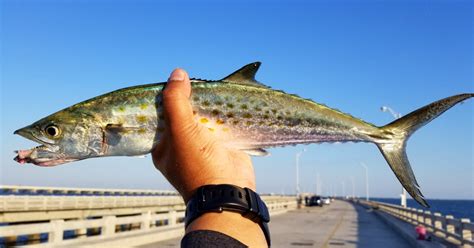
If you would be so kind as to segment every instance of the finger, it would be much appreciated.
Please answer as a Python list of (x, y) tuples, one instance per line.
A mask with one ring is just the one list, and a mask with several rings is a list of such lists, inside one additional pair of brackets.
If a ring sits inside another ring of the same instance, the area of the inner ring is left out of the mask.
[(194, 123), (194, 119), (192, 111), (192, 107), (189, 98), (191, 94), (191, 87), (189, 78), (186, 72), (181, 69), (175, 69), (171, 74), (167, 84), (163, 92), (163, 104), (165, 115), (165, 120), (172, 136), (178, 135)]
[(152, 156), (153, 162), (156, 168), (161, 171), (163, 172), (166, 165), (166, 161), (168, 160), (168, 156), (167, 156), (170, 152), (170, 148), (171, 146), (169, 141), (170, 139), (168, 134), (167, 133), (169, 132), (165, 132), (164, 135), (161, 136), (160, 141), (157, 146), (156, 146), (152, 152)]

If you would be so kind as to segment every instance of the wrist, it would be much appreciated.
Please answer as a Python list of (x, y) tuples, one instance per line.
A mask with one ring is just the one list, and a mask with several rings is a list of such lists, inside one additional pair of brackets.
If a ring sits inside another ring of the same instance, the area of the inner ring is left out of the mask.
[[(251, 226), (254, 228), (249, 229), (260, 239), (263, 232), (263, 237), (267, 244), (270, 245), (270, 235), (267, 223), (271, 220), (265, 203), (261, 199), (259, 195), (249, 188), (242, 188), (236, 185), (222, 184), (217, 185), (206, 185), (198, 188), (194, 195), (190, 198), (187, 204), (185, 219), (185, 227), (193, 226), (189, 230), (200, 230), (208, 228), (215, 231), (228, 230), (224, 233), (236, 238), (235, 233), (229, 233), (231, 230), (238, 231)], [(260, 233), (255, 233), (254, 227), (258, 227)], [(211, 217), (215, 217), (221, 221), (216, 222)], [(192, 224), (196, 221), (202, 224)]]
[(207, 185), (218, 185), (223, 184), (234, 185), (243, 188), (248, 188), (252, 190), (252, 191), (256, 191), (255, 181), (243, 179), (241, 180), (225, 178), (207, 178), (209, 179), (199, 180), (195, 180), (193, 184), (189, 185), (186, 187), (178, 190), (182, 196), (185, 203), (186, 205), (189, 201), (190, 198), (196, 194), (196, 191), (201, 187)]
[(251, 220), (244, 217), (238, 213), (228, 211), (224, 211), (221, 213), (215, 213), (211, 212), (203, 214), (187, 226), (186, 233), (199, 230), (210, 230), (220, 232), (236, 239), (250, 247), (268, 247), (263, 231), (259, 225)]

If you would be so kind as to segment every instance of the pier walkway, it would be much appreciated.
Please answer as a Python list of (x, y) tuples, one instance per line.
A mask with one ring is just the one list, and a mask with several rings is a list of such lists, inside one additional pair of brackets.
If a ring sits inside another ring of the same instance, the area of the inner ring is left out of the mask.
[[(384, 223), (371, 211), (358, 205), (349, 202), (336, 200), (328, 206), (320, 207), (309, 207), (291, 211), (271, 218), (270, 227), (272, 238), (272, 247), (342, 247), (346, 248), (359, 247), (372, 247), (395, 248), (412, 247), (409, 243)], [(140, 248), (163, 247), (179, 247), (180, 238), (170, 240), (143, 246)]]

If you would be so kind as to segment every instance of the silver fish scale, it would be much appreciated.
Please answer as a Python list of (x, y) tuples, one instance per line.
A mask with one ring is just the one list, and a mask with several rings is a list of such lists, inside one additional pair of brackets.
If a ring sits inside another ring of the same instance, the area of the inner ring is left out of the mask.
[[(271, 89), (252, 87), (220, 82), (193, 83), (192, 104), (199, 115), (204, 116), (212, 122), (220, 123), (241, 135), (251, 142), (250, 146), (255, 147), (277, 146), (290, 144), (341, 141), (365, 141), (371, 138), (362, 133), (358, 133), (352, 124), (357, 122), (359, 129), (376, 130), (373, 126), (351, 120), (354, 118), (345, 116), (324, 106), (298, 97), (288, 95)], [(339, 118), (331, 118), (336, 113)], [(340, 116), (346, 117), (341, 121)]]

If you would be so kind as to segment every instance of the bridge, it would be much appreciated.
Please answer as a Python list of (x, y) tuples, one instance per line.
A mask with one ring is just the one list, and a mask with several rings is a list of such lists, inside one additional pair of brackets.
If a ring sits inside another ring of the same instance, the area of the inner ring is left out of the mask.
[[(184, 231), (183, 221), (185, 206), (180, 196), (174, 191), (141, 190), (56, 188), (13, 186), (0, 186), (0, 246), (26, 245), (30, 247), (59, 247), (82, 246), (92, 247), (107, 246), (139, 246), (143, 247), (178, 246)], [(392, 247), (442, 247), (459, 246), (470, 247), (474, 246), (472, 239), (474, 225), (467, 219), (457, 219), (437, 213), (383, 203), (358, 200), (336, 200), (328, 206), (304, 208), (298, 205), (295, 196), (263, 195), (262, 199), (266, 202), (272, 217), (270, 224), (273, 246), (278, 247), (304, 246), (311, 247)], [(428, 231), (431, 241), (417, 240), (414, 229), (419, 225), (423, 225)]]

